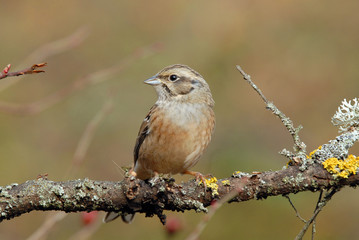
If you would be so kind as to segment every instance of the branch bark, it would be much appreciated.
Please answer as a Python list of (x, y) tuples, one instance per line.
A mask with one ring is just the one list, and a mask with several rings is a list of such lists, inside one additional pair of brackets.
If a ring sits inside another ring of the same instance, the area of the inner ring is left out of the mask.
[(210, 205), (213, 200), (222, 198), (237, 189), (238, 195), (231, 199), (230, 202), (238, 202), (266, 198), (272, 196), (283, 195), (305, 191), (316, 191), (336, 187), (359, 185), (359, 175), (352, 175), (347, 178), (334, 179), (319, 163), (314, 163), (304, 171), (298, 166), (289, 166), (285, 169), (277, 171), (250, 174), (246, 173), (237, 173), (228, 178), (218, 180), (215, 186), (208, 187), (205, 192), (203, 185), (191, 180), (180, 185), (176, 184), (173, 179), (158, 179), (154, 182), (147, 182), (133, 178), (125, 178), (122, 182), (97, 181), (86, 179), (61, 182), (55, 182), (42, 178), (27, 181), (21, 184), (13, 184), (0, 188), (0, 221), (13, 218), (22, 214), (36, 210), (48, 211), (55, 210), (68, 212), (87, 211), (97, 210), (102, 211), (119, 211), (132, 213), (137, 212), (144, 213), (150, 217), (156, 215), (164, 222), (163, 210), (181, 211), (190, 210), (207, 212), (206, 207)]

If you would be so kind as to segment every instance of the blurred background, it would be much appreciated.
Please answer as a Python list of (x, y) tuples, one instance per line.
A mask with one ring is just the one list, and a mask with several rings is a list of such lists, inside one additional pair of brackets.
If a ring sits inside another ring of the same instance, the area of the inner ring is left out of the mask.
[[(215, 110), (217, 119), (216, 131), (208, 150), (194, 169), (203, 173), (211, 173), (218, 178), (228, 177), (236, 170), (247, 172), (277, 170), (282, 168), (288, 161), (277, 153), (283, 148), (292, 149), (292, 140), (285, 128), (266, 108), (261, 99), (242, 78), (234, 66), (239, 63), (269, 99), (298, 125), (305, 126), (300, 134), (309, 152), (337, 136), (337, 128), (331, 125), (330, 120), (342, 100), (356, 98), (359, 85), (359, 28), (358, 1), (260, 1), (254, 0), (203, 1), (83, 1), (1, 1), (0, 64), (1, 69), (11, 62), (13, 71), (22, 69), (36, 63), (47, 62), (46, 73), (0, 80), (0, 148), (1, 162), (0, 185), (34, 179), (40, 174), (48, 174), (49, 179), (55, 181), (83, 178), (118, 181), (124, 177), (120, 166), (130, 166), (133, 160), (132, 152), (139, 126), (156, 99), (155, 90), (142, 82), (167, 65), (178, 63), (189, 65), (203, 75), (209, 84), (216, 102)], [(178, 231), (172, 234), (155, 218), (146, 218), (138, 213), (131, 226), (118, 221), (107, 224), (100, 224), (104, 213), (94, 214), (94, 220), (87, 221), (81, 213), (64, 215), (46, 212), (33, 212), (0, 224), (0, 239), (79, 239), (86, 236), (91, 239), (183, 239), (191, 233), (205, 215), (192, 212), (181, 213), (167, 212), (167, 216)], [(266, 200), (226, 204), (219, 209), (202, 234), (200, 239), (294, 239), (303, 225), (284, 197), (273, 197)], [(356, 239), (358, 235), (358, 190), (346, 188), (337, 194), (318, 217), (316, 239)], [(308, 219), (313, 211), (319, 193), (306, 192), (290, 196), (303, 217)], [(188, 176), (175, 176), (177, 182), (189, 180)], [(44, 227), (44, 223), (56, 222), (52, 226)], [(352, 154), (357, 154), (357, 147), (352, 149)]]

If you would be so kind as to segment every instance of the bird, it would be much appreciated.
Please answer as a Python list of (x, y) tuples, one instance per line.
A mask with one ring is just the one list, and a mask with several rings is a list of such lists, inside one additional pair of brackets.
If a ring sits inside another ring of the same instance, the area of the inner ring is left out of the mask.
[[(134, 164), (130, 172), (131, 175), (143, 180), (146, 180), (158, 176), (158, 174), (188, 174), (196, 177), (197, 181), (201, 179), (205, 186), (204, 176), (201, 173), (190, 170), (198, 161), (210, 142), (215, 126), (214, 101), (208, 84), (200, 74), (186, 65), (178, 64), (174, 64), (166, 67), (153, 76), (143, 82), (154, 87), (157, 93), (158, 98), (141, 124), (136, 141), (134, 149)], [(124, 222), (129, 223), (133, 220), (134, 214), (128, 213), (109, 212), (103, 222), (108, 222), (113, 220), (120, 216)]]

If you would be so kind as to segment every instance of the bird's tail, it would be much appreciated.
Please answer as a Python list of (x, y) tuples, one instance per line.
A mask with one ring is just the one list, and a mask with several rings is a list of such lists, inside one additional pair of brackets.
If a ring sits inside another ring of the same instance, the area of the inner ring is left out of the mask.
[(103, 220), (104, 223), (106, 223), (110, 222), (114, 220), (120, 216), (121, 216), (122, 221), (126, 223), (130, 223), (132, 222), (135, 215), (134, 213), (130, 213), (112, 212), (108, 212)]

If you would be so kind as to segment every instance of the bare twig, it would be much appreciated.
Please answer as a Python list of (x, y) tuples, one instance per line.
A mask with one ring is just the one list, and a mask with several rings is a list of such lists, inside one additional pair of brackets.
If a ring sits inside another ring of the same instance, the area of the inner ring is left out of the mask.
[(311, 239), (314, 240), (314, 238), (316, 231), (316, 219), (314, 219), (312, 223), (312, 234)]
[(113, 104), (112, 99), (108, 99), (105, 103), (100, 110), (91, 121), (87, 125), (85, 130), (78, 143), (73, 159), (73, 166), (77, 166), (81, 164), (86, 154), (90, 144), (93, 138), (95, 131), (100, 123), (108, 113), (112, 110), (113, 106)]
[(66, 98), (75, 92), (83, 89), (88, 86), (98, 84), (109, 79), (112, 76), (123, 70), (125, 68), (129, 66), (135, 61), (144, 57), (146, 57), (152, 54), (160, 49), (156, 43), (152, 45), (136, 50), (130, 55), (117, 64), (105, 69), (100, 70), (91, 74), (84, 76), (80, 78), (68, 86), (46, 97), (34, 102), (23, 105), (24, 104), (19, 104), (0, 101), (0, 111), (11, 114), (18, 115), (31, 115), (36, 114), (45, 110)]
[[(24, 60), (23, 63), (19, 64), (21, 66), (25, 66), (32, 62), (36, 62), (45, 61), (49, 57), (69, 50), (81, 44), (85, 40), (89, 33), (88, 27), (81, 27), (72, 34), (62, 39), (57, 40), (46, 44), (39, 47)], [(0, 86), (0, 92), (12, 86), (19, 81), (22, 77), (21, 76), (17, 78), (10, 81), (1, 81)]]
[(67, 239), (72, 240), (83, 240), (90, 239), (93, 234), (102, 226), (103, 222), (99, 217), (96, 221), (89, 225), (86, 225), (84, 226), (70, 237)]
[(302, 222), (306, 223), (307, 221), (303, 218), (302, 218), (294, 205), (291, 200), (289, 196), (287, 195), (283, 195), (283, 197), (287, 198), (290, 204), (294, 210), (296, 214), (296, 215)]
[(255, 85), (251, 79), (250, 75), (244, 72), (242, 68), (238, 65), (236, 67), (243, 77), (252, 87), (260, 96), (262, 98), (266, 105), (267, 109), (271, 110), (273, 114), (274, 114), (280, 119), (287, 129), (291, 135), (293, 139), (294, 143), (294, 148), (298, 155), (298, 157), (305, 159), (306, 155), (306, 145), (301, 141), (298, 133), (302, 128), (302, 126), (297, 126), (299, 127), (295, 128), (292, 121), (283, 113), (271, 102), (267, 100), (267, 99), (259, 88)]
[(48, 216), (42, 225), (38, 228), (36, 230), (33, 234), (26, 239), (29, 240), (35, 240), (44, 239), (45, 236), (49, 234), (50, 229), (52, 229), (55, 225), (58, 222), (64, 219), (67, 215), (65, 212), (58, 212)]
[(64, 52), (72, 49), (82, 44), (90, 34), (90, 28), (87, 26), (82, 26), (69, 35), (65, 37), (45, 44), (41, 46), (35, 50), (28, 56), (26, 58), (23, 62), (31, 62), (35, 61), (36, 62)]
[(259, 88), (255, 85), (251, 79), (250, 75), (244, 72), (242, 68), (238, 65), (236, 65), (237, 70), (241, 73), (243, 77), (252, 87), (260, 96), (264, 102), (268, 105), (270, 103)]
[(239, 191), (236, 189), (231, 192), (230, 192), (218, 201), (213, 202), (211, 206), (208, 211), (208, 214), (202, 219), (194, 230), (186, 239), (187, 240), (197, 240), (209, 221), (210, 221), (218, 209), (225, 203), (229, 201), (237, 195)]
[[(290, 204), (294, 210), (296, 214), (296, 215), (300, 220), (306, 224), (309, 222), (305, 220), (305, 219), (301, 217), (299, 213), (292, 202), (289, 196), (287, 195), (283, 195), (283, 197), (287, 198)], [(316, 208), (315, 206), (314, 213), (315, 213), (320, 205), (321, 205), (323, 191), (321, 188), (320, 192), (317, 203), (316, 204)], [(311, 235), (312, 240), (314, 239), (314, 237), (316, 230), (315, 226), (316, 220), (316, 218), (313, 218), (312, 223), (312, 237)], [(304, 232), (303, 235), (304, 237)], [(309, 228), (309, 225), (308, 226)]]
[(9, 72), (11, 67), (11, 64), (9, 64), (4, 68), (2, 72), (0, 72), (0, 79), (3, 79), (7, 77), (11, 77), (24, 75), (29, 74), (40, 73), (45, 72), (44, 70), (40, 70), (37, 68), (41, 68), (46, 66), (46, 63), (41, 63), (39, 64), (35, 64), (30, 67), (26, 68), (22, 70), (13, 72)]
[[(319, 205), (320, 201), (322, 201), (323, 191), (325, 190), (321, 189), (319, 195), (318, 200), (316, 204), (316, 206), (314, 212), (316, 211)], [(316, 231), (316, 217), (313, 221), (312, 226), (312, 240), (314, 240), (314, 236)]]
[(319, 213), (324, 207), (331, 199), (334, 194), (340, 190), (340, 188), (335, 188), (334, 186), (330, 192), (325, 195), (323, 199), (320, 199), (320, 201), (318, 201), (316, 208), (311, 218), (309, 219), (300, 232), (296, 237), (295, 240), (301, 240), (308, 229), (309, 227), (316, 218)]

